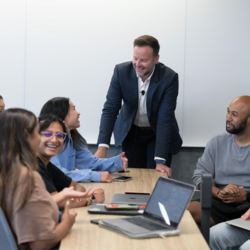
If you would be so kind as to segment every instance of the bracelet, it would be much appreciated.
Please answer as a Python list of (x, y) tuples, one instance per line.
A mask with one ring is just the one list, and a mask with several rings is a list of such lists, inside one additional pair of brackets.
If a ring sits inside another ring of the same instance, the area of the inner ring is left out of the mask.
[(92, 203), (92, 199), (90, 198), (86, 198), (86, 202), (85, 206), (91, 205)]
[(86, 197), (86, 202), (85, 206), (88, 206), (89, 204), (88, 200), (89, 201), (88, 197), (87, 199)]
[(221, 190), (220, 189), (217, 193), (217, 197), (218, 195), (219, 194)]

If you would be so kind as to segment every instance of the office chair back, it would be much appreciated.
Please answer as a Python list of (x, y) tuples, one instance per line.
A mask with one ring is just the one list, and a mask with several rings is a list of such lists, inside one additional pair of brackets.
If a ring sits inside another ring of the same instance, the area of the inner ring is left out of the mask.
[(7, 221), (3, 212), (0, 206), (0, 250), (18, 250), (16, 243)]
[(209, 244), (209, 240), (210, 224), (210, 218), (212, 202), (212, 178), (211, 174), (203, 174), (202, 177), (201, 189), (200, 194), (200, 200), (202, 213), (201, 216), (201, 232), (207, 243)]

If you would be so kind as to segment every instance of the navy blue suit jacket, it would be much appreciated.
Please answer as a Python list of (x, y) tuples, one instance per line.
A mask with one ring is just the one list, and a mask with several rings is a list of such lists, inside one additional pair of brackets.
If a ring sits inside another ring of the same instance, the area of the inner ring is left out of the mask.
[[(174, 112), (176, 107), (176, 101), (178, 93), (178, 74), (161, 63), (157, 63), (148, 88), (147, 97), (147, 113), (149, 122), (156, 136), (156, 145), (154, 155), (168, 160), (168, 153), (177, 154), (182, 144), (182, 140), (179, 134), (179, 131)], [(98, 144), (104, 143), (109, 145), (112, 133), (114, 130), (115, 146), (121, 145), (129, 131), (137, 113), (138, 105), (138, 80), (131, 61), (117, 65), (116, 65), (107, 95), (102, 114), (98, 140)]]

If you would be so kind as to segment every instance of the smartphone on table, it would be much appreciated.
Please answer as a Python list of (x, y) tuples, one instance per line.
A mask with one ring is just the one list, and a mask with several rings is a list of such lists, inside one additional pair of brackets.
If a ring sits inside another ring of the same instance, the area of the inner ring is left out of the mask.
[(127, 176), (120, 176), (115, 178), (112, 180), (117, 181), (123, 182), (131, 180), (134, 178)]

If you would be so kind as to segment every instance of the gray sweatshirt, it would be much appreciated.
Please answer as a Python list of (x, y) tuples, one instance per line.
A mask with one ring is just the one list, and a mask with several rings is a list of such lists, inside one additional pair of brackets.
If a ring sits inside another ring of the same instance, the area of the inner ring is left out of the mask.
[(201, 173), (208, 173), (212, 174), (213, 181), (218, 188), (223, 189), (227, 184), (231, 183), (238, 186), (242, 186), (249, 191), (250, 187), (250, 145), (241, 147), (237, 146), (234, 140), (234, 135), (228, 133), (224, 133), (213, 138), (208, 142), (202, 157), (198, 159), (197, 167), (194, 171), (193, 180), (197, 187), (201, 180)]

